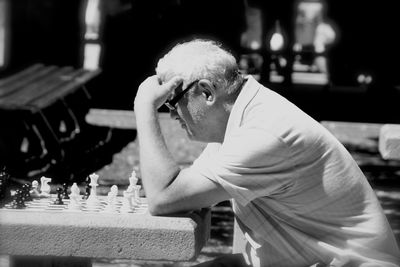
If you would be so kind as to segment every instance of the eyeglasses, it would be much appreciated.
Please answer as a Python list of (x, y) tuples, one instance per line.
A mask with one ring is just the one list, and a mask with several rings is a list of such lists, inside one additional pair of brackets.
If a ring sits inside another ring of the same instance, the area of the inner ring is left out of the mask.
[[(171, 111), (175, 111), (176, 110), (176, 106), (177, 104), (181, 99), (195, 83), (196, 83), (200, 80), (196, 80), (192, 82), (186, 87), (186, 88), (178, 93), (175, 97), (170, 100), (167, 100), (164, 105)], [(184, 83), (181, 83), (176, 90), (179, 88), (182, 88), (183, 84)]]

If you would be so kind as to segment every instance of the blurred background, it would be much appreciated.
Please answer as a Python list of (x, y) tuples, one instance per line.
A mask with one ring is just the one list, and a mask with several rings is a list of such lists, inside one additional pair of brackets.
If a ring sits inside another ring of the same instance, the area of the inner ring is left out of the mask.
[[(9, 174), (13, 182), (22, 183), (45, 176), (52, 177), (54, 183), (81, 182), (92, 172), (99, 172), (102, 185), (108, 188), (113, 184), (127, 185), (130, 171), (139, 164), (135, 126), (123, 127), (125, 122), (132, 122), (133, 101), (139, 84), (148, 76), (153, 74), (158, 59), (178, 42), (195, 38), (211, 38), (220, 42), (235, 55), (243, 73), (252, 75), (263, 84), (283, 95), (320, 122), (334, 121), (364, 123), (360, 133), (342, 125), (341, 140), (353, 155), (380, 197), (398, 237), (400, 232), (400, 213), (394, 209), (400, 198), (400, 162), (381, 160), (377, 148), (378, 124), (400, 123), (400, 18), (395, 1), (354, 0), (350, 1), (315, 0), (284, 0), (278, 1), (256, 0), (0, 0), (0, 168)], [(213, 217), (211, 245), (205, 249), (204, 260), (231, 251), (233, 218), (227, 203), (213, 208)], [(175, 124), (162, 120), (163, 129), (168, 143), (182, 166), (190, 165), (203, 148), (201, 144), (190, 142)], [(89, 123), (87, 117), (93, 110), (97, 112), (97, 123)], [(338, 127), (329, 129), (337, 132)], [(0, 195), (5, 193), (0, 187)]]

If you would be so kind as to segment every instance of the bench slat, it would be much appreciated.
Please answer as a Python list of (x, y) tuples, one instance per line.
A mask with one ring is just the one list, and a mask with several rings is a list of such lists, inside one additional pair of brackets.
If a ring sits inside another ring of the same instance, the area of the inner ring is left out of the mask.
[(26, 86), (17, 93), (11, 94), (6, 97), (0, 98), (0, 105), (18, 108), (25, 107), (31, 103), (33, 99), (38, 98), (55, 90), (65, 82), (61, 77), (64, 75), (68, 75), (73, 72), (73, 67), (64, 67), (64, 68), (52, 70), (45, 78), (39, 79)]
[(47, 66), (49, 67), (44, 67), (37, 70), (33, 72), (21, 77), (17, 80), (10, 84), (2, 90), (3, 91), (1, 98), (7, 97), (8, 95), (12, 95), (16, 94), (21, 90), (22, 90), (27, 86), (28, 86), (32, 83), (41, 79), (42, 79), (48, 75), (53, 71), (57, 70), (57, 66)]
[(66, 80), (60, 87), (50, 93), (43, 96), (39, 98), (33, 100), (30, 104), (35, 107), (41, 109), (52, 104), (58, 100), (73, 92), (85, 84), (100, 73), (100, 70), (92, 71), (85, 70), (83, 69), (78, 70), (68, 77), (64, 77)]
[(42, 64), (35, 64), (17, 73), (2, 79), (0, 79), (0, 96), (2, 96), (4, 92), (8, 91), (6, 90), (5, 90), (9, 84), (11, 84), (30, 75), (36, 71), (42, 68), (44, 68), (44, 65)]

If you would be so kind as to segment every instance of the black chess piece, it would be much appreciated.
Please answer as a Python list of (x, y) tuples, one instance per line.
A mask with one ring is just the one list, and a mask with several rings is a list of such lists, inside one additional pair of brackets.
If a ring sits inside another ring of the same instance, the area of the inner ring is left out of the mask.
[(88, 199), (90, 194), (91, 188), (90, 184), (91, 180), (89, 176), (87, 176), (87, 178), (85, 180), (86, 185), (85, 190), (85, 194), (83, 195), (83, 199)]
[(69, 195), (68, 194), (68, 185), (69, 184), (65, 183), (63, 185), (63, 195), (62, 193), (63, 197), (61, 198), (66, 199), (70, 199)]
[(16, 190), (13, 196), (13, 201), (11, 203), (11, 208), (16, 209), (21, 209), (27, 206), (25, 204), (25, 200), (22, 189), (21, 191), (19, 188), (18, 190)]
[(6, 194), (5, 195), (6, 189), (6, 183), (0, 176), (0, 200), (4, 199)]
[(7, 188), (9, 184), (10, 176), (6, 171), (6, 169), (4, 166), (0, 171), (0, 200), (5, 199), (10, 197), (10, 195), (8, 193)]
[(22, 193), (24, 197), (25, 201), (31, 201), (32, 199), (31, 195), (30, 194), (31, 189), (31, 185), (27, 183), (22, 186)]
[(55, 205), (63, 205), (64, 203), (62, 199), (63, 189), (64, 188), (58, 187), (56, 191), (57, 191), (57, 198), (54, 202)]
[(0, 199), (3, 199), (5, 195), (5, 184), (3, 180), (1, 178), (0, 181)]

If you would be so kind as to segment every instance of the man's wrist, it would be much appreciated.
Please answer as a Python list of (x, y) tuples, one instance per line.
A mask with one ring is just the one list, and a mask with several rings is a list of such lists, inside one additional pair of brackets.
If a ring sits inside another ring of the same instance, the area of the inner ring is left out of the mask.
[(134, 104), (134, 110), (136, 114), (144, 112), (144, 113), (148, 113), (154, 111), (154, 112), (158, 110), (157, 109), (154, 103), (146, 101), (139, 100), (141, 101), (135, 101)]

